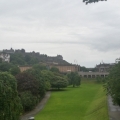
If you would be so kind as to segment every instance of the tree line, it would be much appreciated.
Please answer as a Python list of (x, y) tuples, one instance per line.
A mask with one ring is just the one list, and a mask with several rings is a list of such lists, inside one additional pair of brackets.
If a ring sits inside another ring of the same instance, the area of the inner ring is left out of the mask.
[(54, 68), (54, 67), (49, 70), (48, 69), (46, 66), (38, 64), (35, 64), (32, 69), (27, 70), (23, 72), (20, 72), (19, 67), (16, 65), (10, 63), (2, 62), (4, 63), (0, 63), (0, 120), (7, 120), (5, 119), (14, 120), (19, 120), (20, 115), (24, 113), (33, 109), (41, 100), (44, 96), (47, 90), (50, 90), (55, 89), (59, 90), (68, 86), (69, 85), (73, 85), (73, 87), (81, 85), (80, 84), (80, 80), (81, 82), (80, 76), (76, 73), (61, 74), (57, 68)]
[(107, 94), (111, 95), (111, 96), (113, 100), (114, 104), (116, 104), (120, 106), (120, 62), (114, 66), (107, 77), (106, 76), (105, 81), (104, 88), (106, 89), (107, 93)]
[(120, 106), (120, 62), (116, 64), (114, 65), (116, 66), (112, 67), (113, 68), (109, 71), (109, 75), (106, 77), (105, 78), (97, 77), (96, 80), (97, 83), (103, 83), (104, 88), (106, 91), (106, 95), (110, 95), (112, 97), (113, 103)]

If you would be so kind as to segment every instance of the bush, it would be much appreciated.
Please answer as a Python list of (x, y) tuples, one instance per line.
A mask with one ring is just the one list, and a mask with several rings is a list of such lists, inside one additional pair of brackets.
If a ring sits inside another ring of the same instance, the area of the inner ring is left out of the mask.
[(18, 85), (18, 90), (22, 103), (24, 112), (29, 111), (33, 109), (40, 99), (39, 90), (39, 84), (35, 77), (28, 73), (24, 72), (19, 74), (16, 76), (16, 77)]
[(26, 91), (21, 93), (20, 92), (20, 96), (22, 104), (24, 111), (24, 112), (32, 110), (39, 101), (37, 97), (32, 95), (33, 94), (29, 91)]
[(108, 93), (109, 94), (110, 94), (113, 100), (114, 104), (116, 104), (120, 106), (120, 62), (114, 66), (110, 72), (108, 76), (107, 78), (106, 76), (105, 82), (106, 80), (106, 84), (104, 86), (106, 89)]
[(73, 87), (78, 86), (80, 86), (81, 82), (81, 77), (77, 74), (79, 73), (73, 72), (69, 73), (68, 72), (67, 76), (69, 83), (69, 85), (73, 85)]
[(51, 83), (51, 87), (54, 88), (58, 88), (58, 89), (67, 87), (68, 83), (67, 79), (63, 78), (64, 77), (54, 76), (54, 78), (50, 81)]
[(39, 89), (38, 82), (35, 77), (28, 73), (24, 72), (22, 73), (21, 73), (16, 76), (18, 87), (17, 88), (19, 93), (26, 91), (30, 91), (32, 94), (37, 96), (39, 93)]
[(19, 120), (19, 117), (22, 110), (22, 107), (20, 99), (18, 96), (17, 89), (17, 83), (15, 77), (10, 74), (6, 72), (1, 72), (0, 75), (0, 120)]
[(39, 92), (38, 93), (41, 97), (42, 98), (45, 94), (45, 82), (43, 78), (42, 80), (42, 75), (40, 70), (38, 69), (33, 68), (35, 69), (30, 69), (25, 72), (31, 75), (37, 80), (38, 90)]

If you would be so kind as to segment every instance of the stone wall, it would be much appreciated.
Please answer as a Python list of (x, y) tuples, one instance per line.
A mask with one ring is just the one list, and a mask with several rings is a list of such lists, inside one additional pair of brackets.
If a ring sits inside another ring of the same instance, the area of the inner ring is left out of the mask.
[(25, 71), (32, 68), (32, 66), (19, 66), (21, 72)]

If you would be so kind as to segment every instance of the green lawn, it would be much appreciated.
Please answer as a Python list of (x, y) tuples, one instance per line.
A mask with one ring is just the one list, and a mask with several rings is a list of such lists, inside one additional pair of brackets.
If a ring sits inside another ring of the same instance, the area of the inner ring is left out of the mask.
[(104, 92), (103, 88), (101, 84), (97, 84), (93, 82), (82, 82), (81, 86), (77, 88), (75, 88), (69, 87), (64, 90), (66, 91), (52, 92), (51, 96), (43, 110), (35, 116), (35, 120), (108, 120), (108, 112), (106, 96)]

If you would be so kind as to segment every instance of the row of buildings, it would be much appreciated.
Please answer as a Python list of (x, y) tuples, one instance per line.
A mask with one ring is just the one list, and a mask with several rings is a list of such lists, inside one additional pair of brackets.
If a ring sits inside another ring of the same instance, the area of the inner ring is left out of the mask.
[[(95, 68), (88, 68), (90, 69), (87, 69), (91, 71), (83, 72), (85, 71), (80, 71), (79, 74), (81, 77), (88, 78), (93, 78), (100, 77), (104, 77), (108, 76), (110, 71), (112, 68), (112, 67), (116, 66), (114, 65), (118, 63), (119, 62), (111, 63), (112, 64), (104, 63), (103, 62), (95, 66)], [(92, 72), (92, 70), (93, 70), (93, 71)]]
[[(0, 57), (2, 60), (3, 61), (10, 62), (10, 55), (16, 53), (20, 53), (24, 55), (29, 55), (35, 57), (35, 56), (39, 58), (40, 64), (45, 64), (49, 69), (53, 67), (54, 67), (58, 68), (61, 73), (76, 72), (78, 72), (81, 77), (85, 77), (88, 78), (92, 77), (93, 78), (99, 76), (104, 77), (108, 75), (110, 70), (116, 63), (120, 62), (120, 58), (118, 58), (114, 61), (116, 62), (111, 64), (105, 63), (103, 63), (103, 62), (95, 66), (95, 68), (86, 68), (90, 71), (85, 72), (80, 69), (80, 65), (71, 64), (64, 60), (63, 61), (63, 57), (60, 55), (55, 56), (51, 57), (53, 56), (48, 56), (44, 54), (41, 54), (37, 52), (25, 52), (25, 50), (24, 49), (18, 50), (20, 49), (16, 50), (15, 50), (11, 48), (10, 50), (5, 49), (0, 53)], [(20, 70), (22, 71), (32, 68), (32, 66), (20, 66)]]
[[(47, 68), (51, 69), (50, 68), (54, 67), (58, 68), (60, 72), (64, 73), (71, 72), (78, 72), (80, 70), (80, 66), (71, 64), (64, 60), (63, 59), (62, 55), (52, 56), (48, 56), (45, 54), (41, 54), (38, 52), (33, 52), (35, 51), (31, 52), (27, 52), (23, 49), (20, 50), (20, 49), (15, 50), (11, 48), (12, 49), (7, 50), (9, 49), (4, 49), (2, 52), (1, 56), (5, 56), (3, 55), (7, 56), (8, 55), (9, 57), (7, 57), (9, 60), (10, 62), (10, 55), (12, 54), (16, 54), (19, 53), (23, 55), (24, 56), (29, 55), (29, 56), (38, 58), (38, 59), (40, 62), (40, 64), (44, 64), (48, 67)], [(21, 71), (21, 72), (31, 68), (33, 67), (29, 65), (30, 66), (19, 66)], [(3, 57), (1, 58), (5, 60), (3, 61), (7, 61), (3, 58)]]
[[(94, 78), (99, 76), (100, 77), (106, 77), (109, 73), (110, 69), (115, 65), (115, 63), (111, 64), (101, 63), (95, 66), (97, 67), (93, 68), (94, 69), (96, 70), (94, 71), (89, 71), (85, 72), (80, 70), (80, 66), (78, 65), (73, 65), (75, 64), (71, 65), (73, 64), (67, 65), (61, 65), (57, 63), (53, 63), (55, 62), (51, 63), (40, 63), (46, 65), (47, 68), (49, 69), (53, 67), (54, 67), (58, 68), (61, 73), (62, 73), (77, 72), (78, 72), (78, 73), (81, 77), (88, 78)], [(33, 67), (31, 66), (20, 66), (20, 68), (21, 72), (26, 71), (24, 70), (30, 69)]]
[[(51, 64), (53, 63), (49, 64), (51, 63), (44, 63), (44, 66), (45, 64), (47, 68), (50, 69), (53, 67), (58, 68), (58, 70), (62, 73), (75, 72), (81, 71), (80, 70), (80, 66), (78, 65), (72, 65), (74, 64), (68, 65), (67, 65), (53, 64), (55, 63)], [(31, 66), (19, 66), (19, 67), (21, 71), (22, 72), (28, 69), (31, 69), (33, 67)]]

